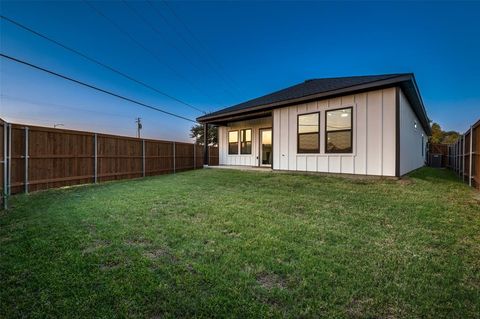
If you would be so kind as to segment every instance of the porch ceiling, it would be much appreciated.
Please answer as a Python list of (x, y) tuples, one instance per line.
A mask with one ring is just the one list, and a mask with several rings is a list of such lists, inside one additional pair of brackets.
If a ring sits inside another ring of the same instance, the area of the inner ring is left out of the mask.
[(244, 113), (236, 115), (231, 116), (227, 116), (222, 118), (215, 119), (207, 122), (209, 124), (221, 126), (224, 126), (231, 122), (234, 122), (248, 120), (272, 116), (272, 112), (270, 109), (269, 111), (265, 111), (248, 113)]

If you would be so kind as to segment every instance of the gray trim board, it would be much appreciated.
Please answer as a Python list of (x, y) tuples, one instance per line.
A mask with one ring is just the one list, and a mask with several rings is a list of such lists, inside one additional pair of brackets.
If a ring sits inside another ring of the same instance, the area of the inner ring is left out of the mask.
[(395, 95), (395, 138), (396, 142), (395, 155), (395, 175), (396, 177), (400, 177), (400, 88), (396, 86)]

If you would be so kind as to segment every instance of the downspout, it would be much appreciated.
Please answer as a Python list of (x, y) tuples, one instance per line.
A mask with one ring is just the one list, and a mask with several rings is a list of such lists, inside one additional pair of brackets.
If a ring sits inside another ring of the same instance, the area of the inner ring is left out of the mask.
[(396, 177), (400, 177), (400, 89), (397, 85), (396, 89), (395, 106), (395, 148), (395, 175)]

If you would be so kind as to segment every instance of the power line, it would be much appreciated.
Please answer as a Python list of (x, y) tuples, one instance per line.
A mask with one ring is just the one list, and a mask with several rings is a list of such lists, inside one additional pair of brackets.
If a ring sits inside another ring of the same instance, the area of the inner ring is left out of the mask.
[(40, 101), (35, 101), (21, 97), (12, 96), (3, 94), (0, 94), (0, 100), (5, 99), (18, 102), (47, 107), (58, 108), (60, 108), (72, 110), (92, 113), (97, 114), (112, 116), (122, 117), (126, 118), (127, 117), (131, 117), (131, 116), (112, 113), (104, 112), (88, 109), (78, 107), (74, 107), (67, 105), (51, 103)]
[(84, 58), (111, 71), (124, 77), (128, 79), (152, 90), (160, 94), (184, 105), (201, 112), (205, 114), (206, 112), (188, 103), (183, 101), (152, 86), (146, 83), (136, 79), (118, 70), (95, 59), (90, 57), (83, 53), (77, 50), (67, 46), (59, 42), (26, 26), (10, 18), (0, 15), (1, 18), (25, 30), (38, 36), (59, 46)]
[[(205, 94), (205, 92), (199, 88), (191, 81), (187, 78), (179, 73), (172, 67), (168, 64), (159, 59), (155, 52), (154, 52), (145, 46), (139, 41), (135, 39), (132, 35), (123, 29), (120, 25), (115, 22), (94, 6), (87, 0), (83, 0), (84, 3), (88, 5), (91, 9), (106, 20), (111, 24), (121, 33), (127, 37), (133, 42), (141, 48), (148, 53), (156, 60), (161, 64), (168, 68), (172, 72), (179, 78), (188, 83), (191, 87), (195, 88), (199, 92)], [(211, 99), (213, 97), (207, 96)]]
[[(160, 31), (141, 14), (140, 14), (138, 10), (136, 9), (126, 1), (122, 0), (123, 3), (126, 7), (129, 10), (136, 16), (149, 28), (160, 37), (165, 40), (166, 39)], [(174, 48), (178, 53), (182, 55), (189, 64), (196, 69), (201, 72), (204, 72), (186, 55), (184, 53), (174, 42), (170, 41), (165, 41), (170, 44), (170, 46)], [(233, 96), (235, 96), (234, 95), (231, 91), (223, 90), (226, 92)], [(163, 20), (163, 15), (162, 18)]]
[[(127, 1), (123, 0), (122, 1), (126, 8), (130, 11), (140, 20), (151, 30), (162, 38), (165, 39), (165, 38), (158, 29), (145, 18), (132, 6), (127, 2)], [(186, 60), (194, 67), (199, 71), (201, 71), (189, 58), (185, 56), (185, 55), (180, 48), (171, 42), (170, 44), (179, 54), (183, 55)]]
[[(160, 17), (178, 36), (190, 49), (196, 53), (199, 57), (204, 58), (204, 56), (189, 42), (187, 38), (184, 37), (182, 33), (178, 31), (168, 19), (163, 15), (161, 11), (156, 8), (150, 1), (146, 1), (152, 8), (156, 15)], [(213, 67), (211, 63), (208, 59), (204, 59), (208, 64), (211, 70), (215, 72), (219, 78), (225, 85), (225, 87), (229, 86), (229, 90), (224, 90), (232, 95), (236, 95), (234, 91), (230, 91), (230, 88), (236, 89), (231, 83), (227, 83), (228, 79), (224, 77)], [(123, 0), (123, 1), (127, 6), (127, 1)], [(155, 31), (159, 33), (157, 28)]]
[[(204, 48), (204, 52), (207, 59), (212, 65), (218, 68), (218, 70), (222, 72), (221, 74), (238, 90), (238, 87), (231, 78), (227, 77), (227, 76), (222, 67), (208, 51), (208, 48), (202, 42), (193, 32), (183, 20), (176, 12), (170, 4), (165, 0), (161, 0), (168, 9), (178, 21), (182, 24), (184, 28), (190, 35), (194, 39)], [(146, 0), (158, 14), (160, 11), (156, 9), (151, 0)]]
[(112, 96), (116, 97), (129, 102), (140, 105), (147, 108), (158, 111), (162, 113), (182, 119), (188, 121), (195, 123), (196, 121), (180, 115), (170, 112), (161, 109), (132, 99), (106, 90), (84, 82), (77, 80), (44, 68), (30, 63), (13, 57), (2, 53), (0, 53), (0, 56), (7, 59), (30, 67), (47, 73), (78, 84)]

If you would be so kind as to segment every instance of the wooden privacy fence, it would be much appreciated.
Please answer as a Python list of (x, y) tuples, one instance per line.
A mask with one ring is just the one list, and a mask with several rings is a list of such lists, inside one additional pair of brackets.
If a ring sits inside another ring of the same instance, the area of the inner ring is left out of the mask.
[(448, 167), (454, 170), (460, 177), (464, 181), (468, 183), (469, 185), (480, 189), (480, 120), (471, 126), (469, 130), (460, 137), (457, 142), (448, 146)]
[[(8, 195), (66, 186), (140, 177), (172, 173), (199, 168), (203, 168), (203, 146), (190, 143), (135, 138), (86, 132), (7, 123), (0, 120), (0, 147), (3, 169), (0, 169), (2, 200), (5, 204)], [(209, 147), (210, 165), (218, 165), (218, 147)]]

